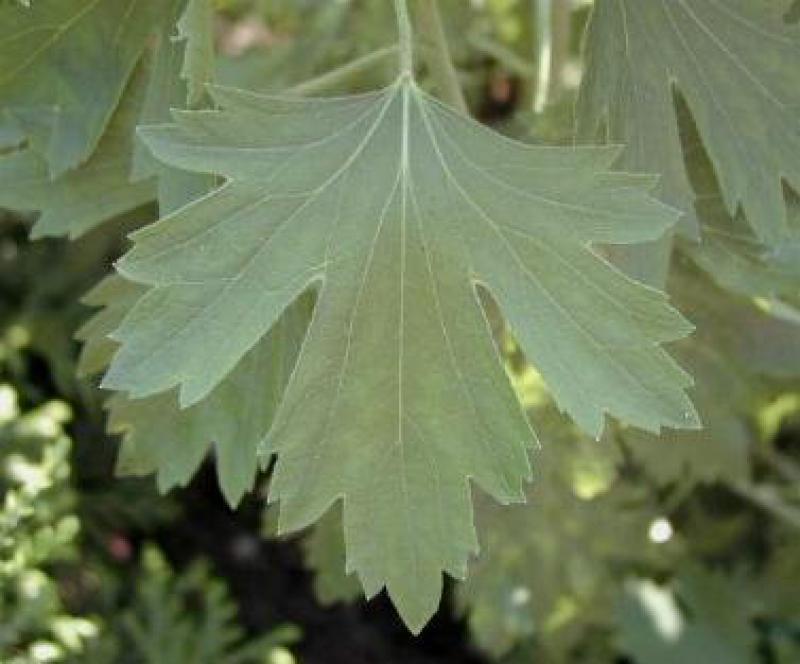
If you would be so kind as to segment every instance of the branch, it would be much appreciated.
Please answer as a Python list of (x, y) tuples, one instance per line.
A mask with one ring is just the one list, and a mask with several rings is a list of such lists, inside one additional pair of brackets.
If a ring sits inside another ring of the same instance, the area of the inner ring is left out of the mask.
[(800, 510), (793, 507), (780, 498), (776, 491), (772, 487), (753, 485), (742, 482), (738, 482), (730, 485), (734, 492), (741, 497), (746, 499), (795, 528), (800, 529)]

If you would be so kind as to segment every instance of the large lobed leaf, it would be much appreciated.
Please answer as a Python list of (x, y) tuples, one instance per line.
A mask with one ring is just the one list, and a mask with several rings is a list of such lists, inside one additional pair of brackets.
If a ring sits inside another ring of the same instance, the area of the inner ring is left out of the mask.
[(0, 205), (16, 210), (34, 210), (42, 211), (31, 232), (33, 238), (68, 235), (72, 238), (82, 235), (106, 221), (152, 201), (155, 196), (155, 184), (152, 178), (143, 178), (136, 182), (130, 182), (131, 154), (134, 143), (134, 132), (143, 104), (147, 79), (147, 66), (141, 65), (132, 77), (118, 107), (96, 149), (86, 162), (54, 179), (50, 175), (46, 157), (30, 145), (0, 156)]
[[(800, 261), (780, 261), (777, 254), (791, 249), (793, 245), (789, 243), (776, 247), (769, 247), (758, 239), (742, 214), (731, 216), (726, 209), (717, 176), (712, 163), (703, 147), (697, 128), (684, 103), (677, 103), (680, 132), (687, 171), (696, 196), (695, 209), (700, 226), (701, 242), (679, 240), (679, 250), (689, 256), (724, 289), (752, 297), (779, 298), (794, 298), (800, 291)], [(791, 233), (800, 233), (800, 198), (788, 188), (783, 188), (787, 207), (787, 221)]]
[(674, 223), (676, 214), (648, 197), (652, 178), (607, 172), (618, 151), (608, 148), (540, 149), (509, 141), (448, 110), (403, 77), (387, 89), (364, 96), (323, 100), (270, 97), (219, 87), (212, 92), (222, 111), (177, 112), (176, 124), (147, 129), (143, 135), (157, 157), (176, 168), (225, 176), (226, 185), (134, 235), (135, 246), (117, 266), (122, 275), (148, 288), (112, 336), (121, 344), (103, 383), (137, 400), (178, 388), (181, 408), (191, 408), (211, 394), (304, 291), (318, 291), (313, 318), (262, 456), (279, 455), (270, 496), (281, 503), (280, 528), (285, 532), (309, 525), (342, 498), (349, 570), (357, 572), (369, 596), (385, 586), (411, 629), (419, 630), (437, 607), (443, 570), (460, 577), (476, 545), (468, 483), (470, 478), (501, 502), (520, 501), (529, 474), (527, 448), (533, 436), (501, 368), (475, 288), (482, 284), (499, 304), (528, 356), (540, 370), (557, 403), (588, 432), (599, 437), (606, 412), (645, 429), (698, 426), (695, 412), (684, 391), (690, 379), (658, 345), (682, 337), (691, 329), (660, 293), (629, 280), (591, 250), (591, 243), (630, 243), (656, 239)]
[(17, 117), (39, 152), (44, 155), (51, 176), (56, 177), (86, 161), (96, 147), (154, 28), (163, 17), (164, 0), (38, 0), (27, 7), (13, 5), (0, 7), (0, 110)]
[[(685, 102), (678, 98), (676, 107), (683, 159), (696, 199), (694, 206), (702, 242), (679, 238), (673, 255), (671, 243), (664, 246), (613, 247), (609, 253), (614, 262), (627, 273), (639, 277), (652, 274), (652, 267), (662, 260), (669, 269), (669, 279), (664, 275), (665, 286), (679, 309), (697, 326), (694, 334), (670, 348), (696, 380), (691, 395), (705, 427), (698, 431), (672, 431), (658, 437), (628, 428), (619, 432), (630, 454), (658, 484), (722, 481), (736, 484), (750, 478), (750, 456), (758, 439), (752, 421), (759, 400), (775, 382), (795, 378), (800, 372), (800, 325), (757, 305), (751, 298), (794, 298), (800, 290), (797, 265), (779, 265), (769, 248), (757, 239), (741, 213), (732, 217), (727, 211), (716, 175)], [(797, 230), (800, 208), (795, 195), (786, 190), (789, 228)]]
[(787, 222), (780, 180), (800, 190), (800, 54), (800, 27), (787, 21), (788, 1), (770, 0), (597, 0), (587, 38), (587, 71), (578, 104), (579, 134), (592, 138), (603, 122), (610, 140), (626, 143), (620, 167), (629, 170), (663, 173), (659, 197), (687, 212), (686, 230), (696, 234), (696, 224), (691, 213), (693, 196), (683, 161), (674, 104), (674, 87), (686, 100), (718, 174), (727, 211), (733, 216), (740, 205), (761, 240), (775, 246), (796, 239)]
[(748, 480), (750, 475), (750, 456), (757, 442), (757, 437), (752, 421), (757, 405), (771, 383), (796, 377), (800, 372), (800, 325), (762, 310), (752, 300), (732, 294), (718, 287), (687, 260), (676, 260), (671, 271), (669, 291), (680, 308), (697, 325), (696, 334), (675, 344), (672, 350), (696, 379), (691, 395), (704, 424), (702, 431), (667, 431), (660, 437), (630, 429), (621, 430), (620, 435), (631, 455), (658, 484), (722, 481), (734, 483)]
[[(67, 2), (62, 10), (71, 6), (76, 15), (66, 13), (65, 24), (53, 43), (44, 44), (36, 76), (45, 76), (49, 68), (58, 69), (60, 54), (74, 52), (99, 75), (114, 78), (106, 83), (123, 86), (124, 94), (106, 99), (96, 83), (76, 78), (75, 84), (92, 91), (75, 102), (83, 108), (82, 120), (89, 123), (94, 104), (103, 103), (110, 116), (97, 119), (82, 157), (54, 171), (49, 148), (42, 137), (48, 132), (69, 131), (77, 137), (76, 128), (61, 127), (63, 110), (56, 95), (51, 106), (20, 106), (15, 96), (0, 100), (0, 111), (7, 111), (0, 148), (20, 148), (0, 156), (0, 204), (10, 208), (43, 212), (32, 230), (33, 237), (67, 235), (76, 237), (113, 218), (157, 198), (163, 213), (207, 192), (211, 185), (210, 177), (183, 173), (157, 163), (135, 138), (136, 125), (168, 121), (170, 108), (186, 106), (189, 91), (207, 83), (214, 47), (210, 37), (211, 15), (207, 1), (164, 0), (143, 13), (146, 2), (139, 5)], [(138, 44), (138, 49), (127, 54), (134, 66), (131, 72), (127, 68), (106, 71), (80, 49), (89, 34), (99, 33), (102, 41), (105, 22), (118, 17), (116, 41)], [(46, 11), (24, 13), (27, 29), (35, 32), (48, 15)], [(0, 44), (0, 60), (14, 58), (14, 38)], [(20, 94), (29, 89), (20, 83)], [(189, 82), (180, 78), (184, 71)]]

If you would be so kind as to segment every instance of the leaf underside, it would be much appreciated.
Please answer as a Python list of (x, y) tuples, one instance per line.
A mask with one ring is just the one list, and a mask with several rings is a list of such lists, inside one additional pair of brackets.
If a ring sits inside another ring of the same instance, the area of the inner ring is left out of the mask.
[(0, 103), (3, 109), (23, 124), (24, 133), (46, 161), (50, 176), (55, 178), (86, 161), (96, 148), (154, 28), (163, 17), (164, 0), (38, 0), (27, 7), (12, 5), (0, 8)]
[[(34, 10), (0, 8), (0, 17), (14, 27), (24, 22), (23, 36), (35, 35), (35, 48), (20, 59), (18, 34), (10, 34), (0, 48), (0, 62), (15, 63), (0, 87), (0, 119), (1, 147), (18, 148), (0, 156), (0, 205), (13, 209), (42, 211), (32, 231), (32, 237), (68, 235), (75, 239), (107, 221), (157, 199), (163, 214), (208, 191), (211, 185), (209, 176), (182, 173), (156, 162), (136, 138), (137, 125), (169, 121), (171, 108), (186, 106), (189, 88), (196, 89), (207, 83), (210, 38), (176, 34), (176, 21), (187, 28), (209, 17), (207, 2), (176, 0), (113, 3), (102, 0), (72, 0), (58, 4), (44, 0)], [(88, 52), (86, 42), (92, 40), (114, 51), (106, 63), (104, 52)], [(45, 101), (30, 105), (41, 82)], [(81, 62), (81, 71), (64, 63)], [(70, 85), (80, 89), (80, 99), (70, 90)], [(188, 52), (189, 41), (192, 46), (191, 63)]]
[(155, 199), (155, 183), (150, 177), (130, 182), (131, 155), (135, 129), (142, 106), (147, 78), (144, 64), (132, 76), (122, 100), (92, 156), (78, 168), (68, 171), (54, 179), (50, 176), (46, 157), (30, 146), (0, 156), (0, 205), (13, 209), (42, 211), (31, 232), (33, 238), (68, 235), (73, 239), (109, 220)]
[(475, 285), (488, 289), (559, 405), (588, 433), (599, 437), (606, 412), (647, 430), (698, 426), (696, 414), (684, 391), (691, 381), (658, 345), (685, 336), (691, 329), (661, 293), (629, 280), (591, 250), (591, 243), (637, 243), (658, 238), (675, 222), (676, 214), (648, 196), (652, 178), (608, 172), (618, 150), (610, 148), (547, 149), (512, 142), (445, 108), (403, 77), (387, 89), (358, 97), (318, 100), (263, 96), (230, 89), (211, 88), (220, 111), (176, 112), (175, 124), (148, 128), (141, 134), (157, 158), (176, 169), (224, 176), (226, 185), (132, 236), (136, 245), (117, 265), (122, 276), (147, 288), (112, 336), (120, 344), (103, 384), (137, 401), (177, 389), (180, 407), (189, 410), (210, 398), (302, 293), (316, 291), (314, 312), (294, 370), (261, 455), (278, 454), (270, 498), (280, 502), (280, 529), (293, 532), (317, 520), (337, 499), (342, 499), (349, 571), (356, 572), (369, 596), (385, 586), (410, 628), (419, 630), (438, 606), (442, 570), (462, 578), (468, 556), (476, 551), (468, 479), (502, 502), (520, 501), (529, 472), (527, 449), (534, 437), (500, 365)]
[(732, 217), (741, 205), (758, 238), (772, 246), (797, 242), (797, 231), (788, 224), (782, 189), (782, 180), (800, 191), (800, 45), (800, 27), (784, 21), (789, 2), (769, 0), (597, 0), (587, 38), (587, 68), (577, 107), (578, 133), (584, 140), (596, 137), (599, 127), (604, 124), (609, 140), (626, 144), (618, 166), (624, 170), (663, 173), (658, 192), (659, 198), (687, 213), (682, 226), (688, 235), (697, 235), (697, 221), (692, 211), (694, 198), (682, 157), (673, 93), (677, 92), (685, 98), (718, 175), (725, 206)]
[[(140, 476), (155, 474), (159, 489), (164, 492), (189, 483), (211, 448), (215, 455), (218, 478), (223, 495), (231, 506), (237, 505), (247, 491), (252, 489), (258, 468), (258, 448), (268, 432), (297, 356), (313, 303), (309, 298), (302, 298), (288, 309), (265, 337), (243, 357), (234, 370), (203, 400), (191, 408), (181, 409), (174, 391), (139, 399), (131, 399), (122, 394), (115, 394), (107, 402), (109, 433), (120, 434), (122, 438), (116, 470), (118, 474)], [(104, 371), (119, 346), (108, 336), (117, 328), (144, 293), (145, 288), (114, 275), (103, 280), (83, 299), (86, 305), (103, 308), (78, 331), (77, 338), (84, 343), (78, 368), (80, 376), (88, 376)]]
[[(800, 277), (800, 261), (779, 261), (777, 254), (783, 251), (791, 251), (793, 244), (785, 243), (778, 247), (771, 247), (758, 240), (742, 214), (731, 216), (726, 209), (713, 165), (705, 152), (696, 128), (685, 104), (678, 104), (678, 116), (685, 159), (693, 190), (697, 197), (695, 208), (700, 225), (702, 242), (680, 240), (678, 244), (681, 252), (689, 256), (725, 290), (751, 297), (792, 298), (797, 294)], [(790, 227), (795, 233), (800, 227), (800, 197), (786, 188), (784, 194), (787, 204), (787, 219)]]

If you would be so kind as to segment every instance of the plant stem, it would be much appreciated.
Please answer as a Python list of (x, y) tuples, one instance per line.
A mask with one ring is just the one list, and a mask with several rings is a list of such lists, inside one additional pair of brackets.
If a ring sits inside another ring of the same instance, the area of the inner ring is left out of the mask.
[(437, 0), (420, 0), (415, 25), (419, 32), (424, 49), (424, 54), (427, 66), (438, 90), (444, 101), (466, 116), (469, 111), (448, 46), (443, 23)]
[(539, 0), (528, 0), (522, 4), (522, 25), (523, 29), (522, 40), (522, 58), (527, 62), (529, 69), (527, 74), (522, 74), (520, 89), (520, 104), (522, 109), (526, 111), (533, 110), (538, 87), (539, 69), (538, 63), (540, 58), (538, 26)]
[(572, 8), (570, 0), (555, 0), (552, 15), (552, 37), (551, 80), (550, 99), (556, 99), (562, 93), (564, 85), (564, 71), (569, 59), (570, 52)]
[(398, 45), (392, 45), (372, 52), (314, 78), (302, 82), (289, 88), (287, 92), (291, 94), (302, 95), (309, 95), (333, 89), (348, 81), (352, 77), (359, 75), (390, 56), (397, 54), (398, 50)]
[(743, 482), (737, 482), (730, 487), (740, 496), (746, 499), (790, 525), (796, 528), (800, 529), (800, 511), (784, 502), (777, 493), (771, 487), (750, 485)]
[(538, 0), (537, 7), (538, 41), (538, 70), (537, 84), (533, 107), (535, 112), (541, 113), (546, 105), (551, 83), (553, 46), (553, 0)]
[[(511, 72), (524, 79), (524, 83), (528, 88), (532, 88), (537, 75), (536, 67), (530, 60), (521, 56), (512, 49), (499, 42), (478, 33), (472, 33), (466, 38), (472, 47), (496, 60)], [(532, 108), (532, 102), (526, 106)]]
[(413, 33), (407, 4), (407, 0), (394, 0), (398, 23), (399, 41), (400, 69), (401, 76), (407, 76), (413, 78)]
[(535, 15), (538, 31), (538, 73), (534, 104), (534, 112), (541, 113), (545, 107), (560, 91), (563, 68), (569, 52), (570, 24), (570, 6), (567, 0), (536, 0)]
[(759, 451), (759, 456), (778, 474), (784, 479), (800, 486), (800, 467), (784, 456), (770, 448), (764, 448)]

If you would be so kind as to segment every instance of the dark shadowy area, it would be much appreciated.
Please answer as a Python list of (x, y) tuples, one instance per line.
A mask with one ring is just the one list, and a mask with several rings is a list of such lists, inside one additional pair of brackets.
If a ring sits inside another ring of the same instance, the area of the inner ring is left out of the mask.
[(786, 22), (791, 24), (800, 21), (800, 0), (797, 0), (790, 8), (785, 17)]

